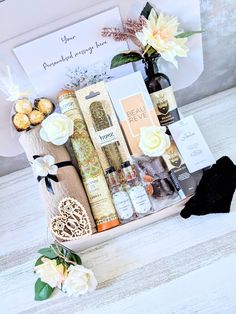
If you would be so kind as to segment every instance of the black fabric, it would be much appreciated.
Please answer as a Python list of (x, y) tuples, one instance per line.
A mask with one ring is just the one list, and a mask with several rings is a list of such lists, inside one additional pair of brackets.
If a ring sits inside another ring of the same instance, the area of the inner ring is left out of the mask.
[(230, 212), (230, 207), (233, 196), (236, 186), (236, 167), (229, 157), (225, 156), (218, 160), (213, 166), (205, 171), (200, 181), (195, 194), (186, 204), (184, 208), (180, 214), (183, 218), (188, 218), (192, 215), (204, 215), (212, 213), (226, 213)]

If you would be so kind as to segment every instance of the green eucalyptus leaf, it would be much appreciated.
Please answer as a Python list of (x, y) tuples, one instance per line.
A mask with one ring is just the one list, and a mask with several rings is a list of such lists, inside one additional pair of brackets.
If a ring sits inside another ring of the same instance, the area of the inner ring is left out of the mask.
[(81, 258), (76, 254), (74, 252), (70, 251), (70, 253), (68, 250), (67, 256), (66, 254), (67, 259), (80, 265), (82, 264)]
[(135, 62), (141, 60), (142, 58), (141, 54), (131, 51), (133, 52), (127, 52), (121, 53), (113, 57), (112, 61), (111, 62), (111, 69), (115, 68), (122, 65), (132, 62)]
[(189, 32), (184, 32), (179, 34), (176, 36), (174, 37), (179, 38), (186, 38), (196, 34), (202, 33), (204, 31), (187, 31)]
[(42, 258), (44, 257), (42, 256), (40, 257), (39, 257), (35, 263), (35, 267), (36, 266), (43, 264)]
[(144, 16), (147, 20), (149, 16), (152, 9), (153, 9), (152, 5), (148, 2), (147, 2), (142, 11), (140, 15)]
[(57, 257), (58, 256), (53, 250), (50, 246), (49, 248), (43, 248), (38, 251), (38, 253), (39, 253), (44, 256), (50, 259), (53, 259)]
[(49, 298), (53, 292), (55, 288), (53, 288), (46, 283), (42, 282), (40, 278), (36, 281), (35, 286), (35, 299), (36, 301), (40, 301), (45, 300)]
[(81, 259), (77, 254), (73, 254), (74, 256), (75, 261), (77, 264), (82, 265), (82, 263)]

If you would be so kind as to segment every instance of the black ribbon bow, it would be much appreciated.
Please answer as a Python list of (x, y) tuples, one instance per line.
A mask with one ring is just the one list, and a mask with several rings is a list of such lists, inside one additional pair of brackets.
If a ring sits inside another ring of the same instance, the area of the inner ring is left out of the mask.
[[(59, 182), (58, 177), (55, 175), (48, 174), (46, 177), (38, 176), (37, 179), (39, 183), (42, 179), (45, 179), (45, 184), (48, 191), (49, 192), (53, 194), (54, 194), (53, 187), (52, 189), (52, 184), (51, 180), (55, 182)], [(53, 164), (55, 165), (59, 168), (61, 168), (67, 166), (72, 166), (72, 162), (70, 161), (65, 161), (57, 163)], [(35, 155), (33, 157), (34, 160), (43, 156)]]

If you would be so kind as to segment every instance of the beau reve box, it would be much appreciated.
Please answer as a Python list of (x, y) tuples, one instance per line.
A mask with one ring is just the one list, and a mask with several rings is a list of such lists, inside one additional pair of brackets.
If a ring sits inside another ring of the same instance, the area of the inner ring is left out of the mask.
[(140, 127), (147, 127), (153, 125), (160, 125), (153, 105), (149, 94), (147, 90), (142, 76), (139, 71), (111, 81), (105, 84), (106, 85), (114, 107), (129, 146), (132, 155), (143, 155), (139, 147), (140, 133)]

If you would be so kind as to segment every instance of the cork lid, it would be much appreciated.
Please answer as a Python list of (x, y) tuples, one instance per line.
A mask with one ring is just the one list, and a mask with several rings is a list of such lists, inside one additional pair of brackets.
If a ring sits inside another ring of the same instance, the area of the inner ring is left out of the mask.
[(67, 95), (75, 96), (75, 92), (72, 90), (63, 90), (58, 94), (57, 98), (59, 102), (61, 98)]

